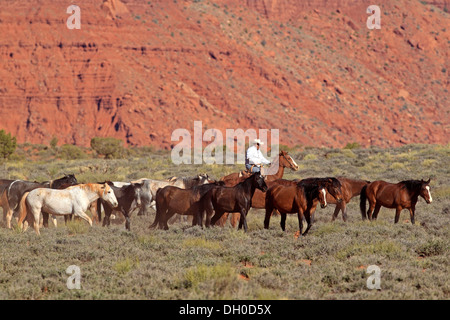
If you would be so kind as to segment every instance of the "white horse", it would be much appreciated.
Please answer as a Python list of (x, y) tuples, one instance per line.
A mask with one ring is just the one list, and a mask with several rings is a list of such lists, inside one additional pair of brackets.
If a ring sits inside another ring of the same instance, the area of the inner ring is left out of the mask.
[(20, 202), (20, 216), (18, 224), (21, 229), (25, 219), (30, 220), (29, 223), (33, 222), (33, 226), (37, 235), (40, 235), (39, 228), (39, 223), (40, 215), (42, 211), (52, 215), (68, 215), (73, 214), (87, 221), (92, 227), (92, 221), (86, 212), (92, 202), (100, 198), (106, 201), (114, 207), (118, 207), (118, 202), (113, 191), (108, 184), (95, 184), (90, 183), (73, 186), (62, 190), (43, 188), (38, 188), (24, 194)]

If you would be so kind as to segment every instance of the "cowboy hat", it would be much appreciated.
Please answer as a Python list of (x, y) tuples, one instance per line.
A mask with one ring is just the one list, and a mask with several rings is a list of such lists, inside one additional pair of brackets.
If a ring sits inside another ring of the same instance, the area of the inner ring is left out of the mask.
[(264, 145), (264, 144), (260, 139), (256, 139), (252, 142), (255, 144)]

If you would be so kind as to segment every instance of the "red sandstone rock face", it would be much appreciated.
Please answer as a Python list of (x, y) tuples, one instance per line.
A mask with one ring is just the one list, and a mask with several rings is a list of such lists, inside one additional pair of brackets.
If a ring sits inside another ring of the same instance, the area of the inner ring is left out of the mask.
[[(434, 6), (420, 3), (413, 5), (407, 0), (380, 1), (382, 30), (366, 29), (367, 13), (359, 1), (232, 0), (206, 1), (127, 1), (109, 0), (102, 4), (97, 1), (79, 1), (81, 12), (81, 30), (67, 30), (66, 0), (32, 2), (6, 2), (0, 9), (0, 127), (17, 136), (19, 142), (48, 143), (54, 135), (63, 143), (87, 145), (93, 136), (115, 136), (132, 145), (149, 145), (170, 148), (172, 131), (180, 127), (193, 131), (193, 120), (202, 121), (205, 128), (216, 128), (225, 132), (226, 128), (280, 129), (281, 143), (289, 145), (340, 146), (356, 141), (363, 145), (394, 146), (406, 143), (449, 143), (449, 42), (448, 13)], [(448, 1), (440, 1), (440, 8), (448, 7)]]

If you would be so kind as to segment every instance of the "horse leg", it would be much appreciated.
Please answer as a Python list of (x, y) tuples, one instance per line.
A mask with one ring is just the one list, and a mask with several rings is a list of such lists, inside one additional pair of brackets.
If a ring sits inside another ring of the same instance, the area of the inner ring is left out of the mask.
[(92, 228), (92, 222), (91, 218), (85, 213), (83, 212), (74, 213), (77, 215), (77, 216), (87, 221)]
[(168, 224), (168, 220), (173, 216), (177, 213), (176, 212), (168, 210), (166, 213), (166, 215), (162, 217), (160, 224), (161, 227), (161, 222), (163, 227), (164, 230), (168, 230), (169, 229)]
[[(303, 214), (300, 209), (297, 214), (299, 227), (299, 236), (302, 236), (303, 235), (302, 231), (303, 227)], [(309, 227), (309, 224), (308, 225)]]
[(56, 216), (52, 215), (52, 222), (55, 228), (57, 228), (57, 221)]
[[(282, 231), (285, 231), (285, 225), (287, 214), (285, 213), (281, 213), (281, 219), (280, 224)], [(300, 223), (301, 225), (301, 222)]]
[(341, 206), (342, 213), (342, 217), (344, 222), (347, 222), (347, 207), (345, 202), (343, 200)]
[(341, 209), (339, 202), (338, 205), (337, 203), (333, 214), (332, 217), (331, 221), (333, 222), (338, 216), (339, 212)]
[(376, 220), (381, 207), (381, 205), (380, 204), (376, 204), (375, 207), (372, 217), (373, 220)]
[(244, 227), (244, 230), (246, 233), (248, 229), (247, 225), (246, 216), (246, 212), (248, 212), (244, 209), (242, 209), (240, 214), (240, 218), (239, 227), (238, 229), (241, 229), (243, 224)]
[(8, 205), (8, 209), (6, 213), (6, 225), (8, 229), (11, 229), (11, 222), (13, 214), (13, 211)]
[(308, 212), (305, 212), (304, 216), (307, 223), (307, 227), (305, 231), (302, 235), (305, 236), (310, 229), (312, 225), (311, 217), (310, 216)]
[(125, 224), (126, 230), (131, 231), (130, 226), (131, 221), (130, 220), (130, 216), (129, 218), (128, 214), (125, 214), (123, 213), (125, 217), (126, 221)]
[(221, 227), (225, 226), (227, 220), (229, 215), (228, 211), (227, 213), (224, 213), (220, 219), (219, 218), (216, 224), (219, 226), (223, 226)]
[(74, 215), (70, 214), (67, 214), (69, 215), (64, 215), (64, 220), (66, 227), (67, 225), (67, 223), (71, 221), (72, 221), (72, 216)]
[(415, 222), (415, 206), (411, 206), (413, 207), (409, 208), (411, 222), (414, 226)]
[(269, 229), (270, 219), (273, 211), (273, 207), (267, 202), (266, 203), (266, 210), (264, 222), (264, 227), (265, 229)]
[(402, 212), (402, 207), (397, 207), (396, 210), (395, 218), (394, 223), (398, 223), (400, 216), (401, 210)]
[(370, 202), (369, 204), (369, 208), (367, 212), (367, 218), (370, 220), (372, 220), (372, 214), (374, 210), (375, 206), (375, 203), (373, 203), (369, 201)]
[(211, 220), (211, 225), (215, 225), (218, 220), (222, 217), (225, 212), (221, 211), (216, 211), (214, 215)]
[(230, 222), (234, 229), (236, 227), (237, 223), (240, 219), (240, 213), (238, 212), (233, 212), (231, 217)]
[(34, 210), (32, 213), (31, 217), (34, 218), (33, 225), (35, 232), (38, 236), (40, 236), (39, 225), (40, 220), (40, 216), (41, 210), (40, 209), (38, 210)]
[(48, 226), (49, 214), (45, 212), (42, 212), (42, 226), (46, 228), (48, 228)]

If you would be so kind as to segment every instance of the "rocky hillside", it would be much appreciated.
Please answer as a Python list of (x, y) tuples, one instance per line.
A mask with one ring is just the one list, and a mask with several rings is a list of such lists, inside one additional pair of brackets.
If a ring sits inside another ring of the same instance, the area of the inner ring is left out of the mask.
[(132, 145), (150, 145), (170, 149), (172, 131), (178, 128), (193, 130), (193, 120), (200, 120), (205, 128), (244, 128), (280, 129), (281, 143), (288, 145), (343, 146), (350, 142), (358, 142), (365, 146), (396, 146), (407, 143), (448, 143), (450, 134), (449, 71), (449, 1), (443, 0), (430, 4), (425, 1), (378, 0), (381, 11), (381, 30), (368, 30), (366, 7), (356, 0), (316, 1), (274, 0), (194, 0), (108, 1), (81, 0), (76, 3), (81, 9), (81, 30), (69, 30), (66, 25), (68, 1), (58, 0), (27, 1), (3, 1), (0, 16), (0, 127), (17, 136), (19, 142), (48, 143), (54, 135), (63, 143), (87, 145), (93, 136), (115, 136)]

